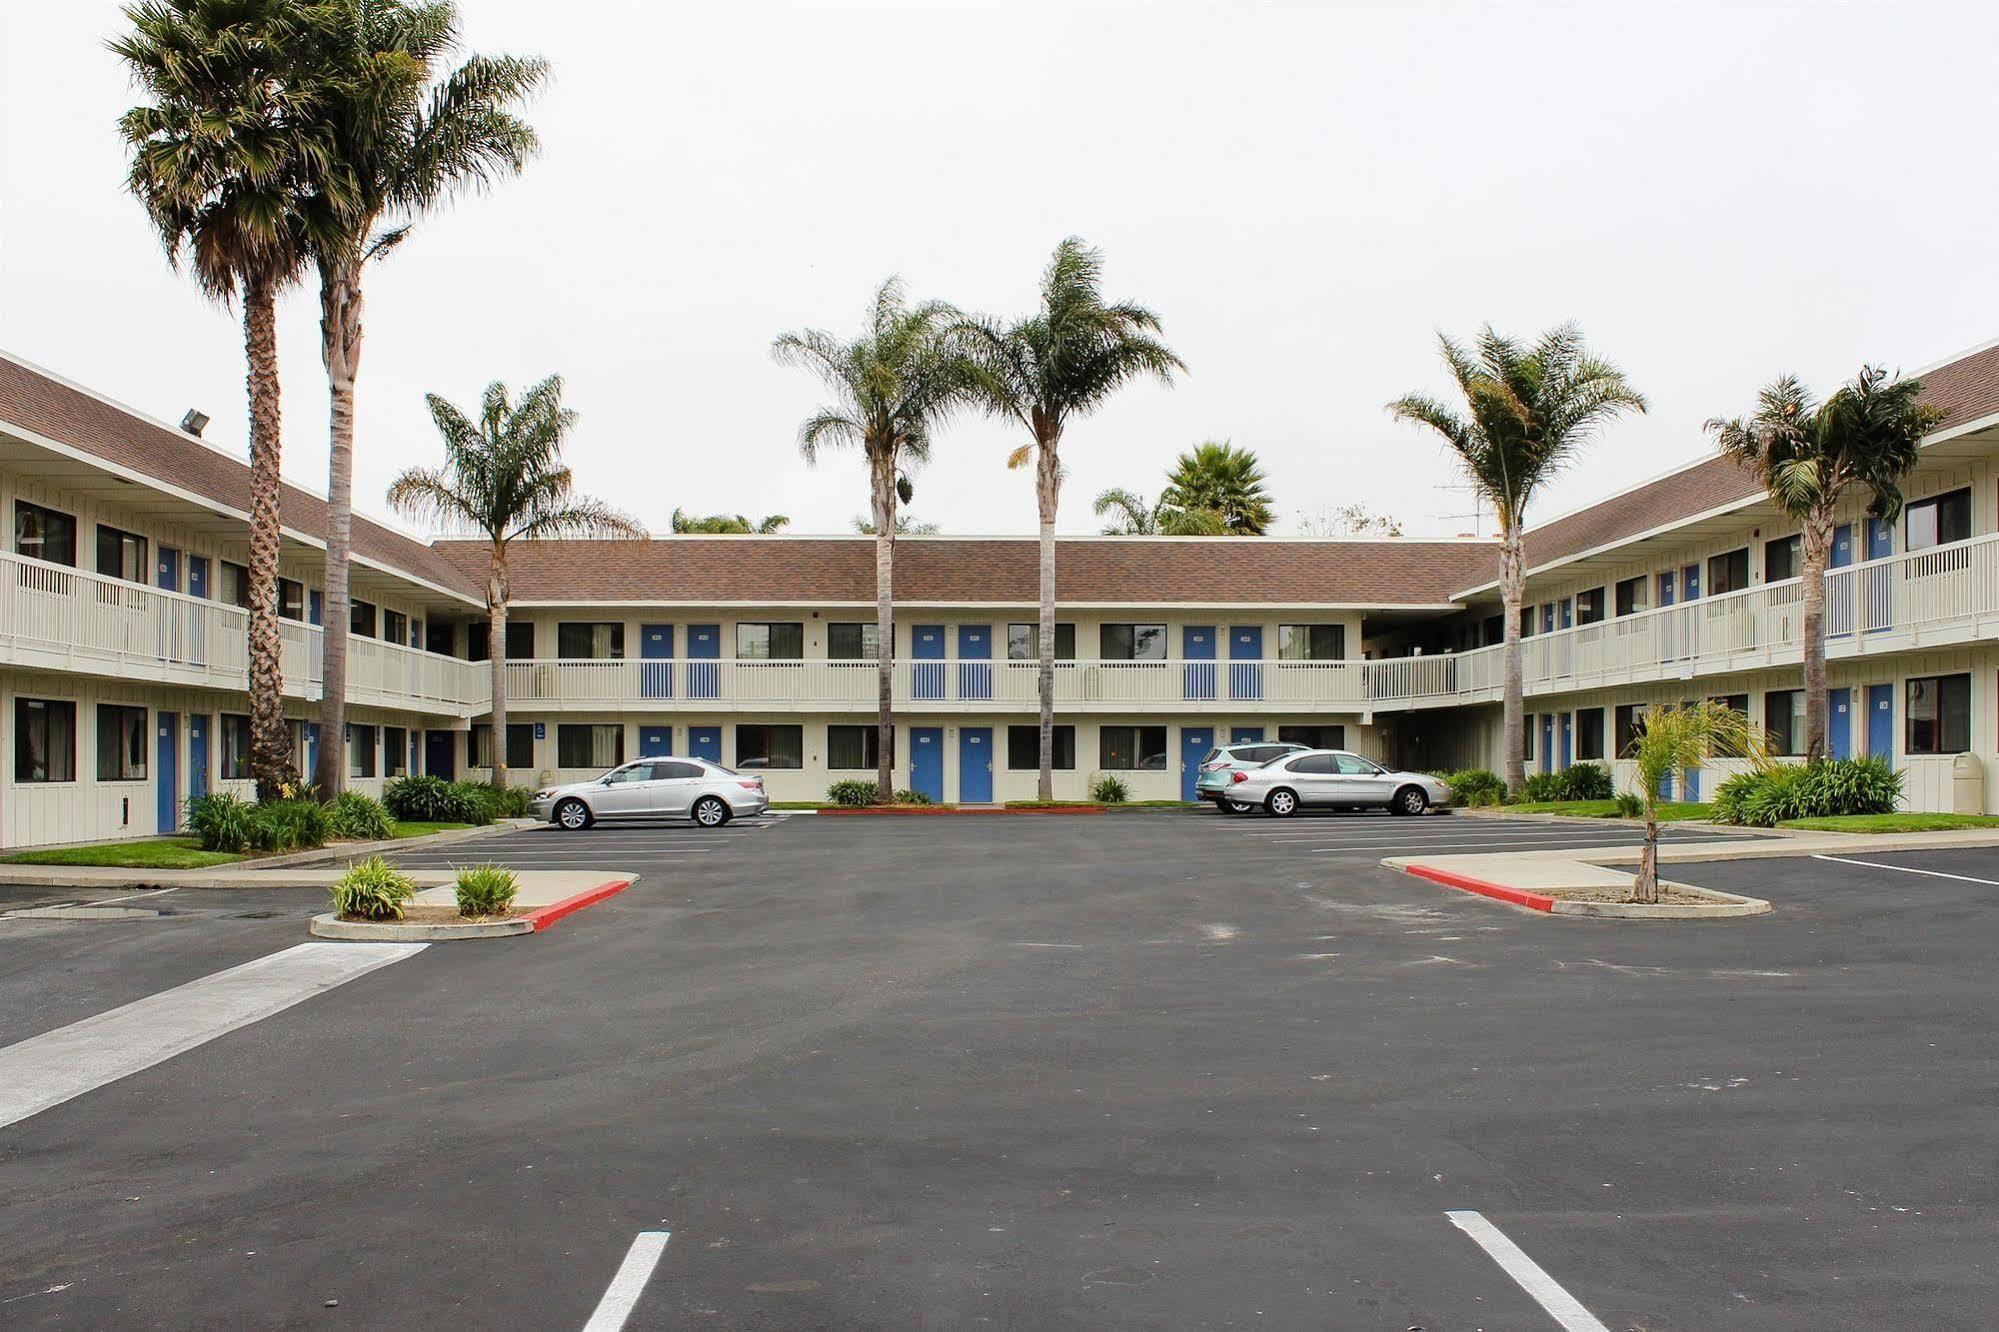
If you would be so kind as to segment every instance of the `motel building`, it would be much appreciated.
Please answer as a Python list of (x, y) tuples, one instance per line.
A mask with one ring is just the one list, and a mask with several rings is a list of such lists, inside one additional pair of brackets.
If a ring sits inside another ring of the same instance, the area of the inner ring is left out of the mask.
[[(774, 800), (821, 799), (832, 780), (873, 777), (876, 761), (872, 537), (674, 537), (643, 541), (550, 541), (515, 546), (508, 642), (486, 641), (483, 547), (468, 541), (423, 542), (355, 520), (349, 733), (327, 737), (317, 727), (324, 502), (287, 486), (280, 590), (287, 704), (300, 768), (309, 771), (320, 744), (343, 745), (353, 786), (367, 792), (408, 771), (482, 779), (491, 761), (490, 652), (505, 652), (510, 770), (519, 783), (579, 780), (639, 755), (693, 754), (764, 774)], [(3, 354), (0, 361), (0, 750), (0, 845), (13, 847), (147, 834), (173, 828), (187, 797), (219, 788), (249, 793), (246, 679), (248, 466), (191, 435)], [(1257, 738), (1348, 748), (1406, 768), (1499, 767), (1502, 661), (1497, 547), (1491, 540), (1070, 537), (1058, 543), (1056, 795), (1080, 799), (1100, 774), (1119, 775), (1137, 800), (1191, 797), (1197, 761), (1216, 743)], [(1605, 761), (1628, 787), (1629, 765), (1616, 760), (1646, 706), (1711, 696), (1744, 709), (1786, 754), (1803, 748), (1797, 533), (1730, 461), (1713, 456), (1549, 522), (1531, 532), (1524, 650), (1530, 768)], [(1906, 770), (1912, 809), (1999, 809), (1999, 343), (1922, 372), (1930, 400), (1948, 413), (1906, 485), (1908, 510), (1893, 523), (1844, 514), (1827, 589), (1831, 743), (1836, 754), (1881, 754)], [(897, 544), (896, 783), (960, 804), (1033, 797), (1037, 780), (1036, 553), (1031, 538), (903, 537)], [(1674, 793), (1699, 799), (1731, 766), (1721, 761)]]

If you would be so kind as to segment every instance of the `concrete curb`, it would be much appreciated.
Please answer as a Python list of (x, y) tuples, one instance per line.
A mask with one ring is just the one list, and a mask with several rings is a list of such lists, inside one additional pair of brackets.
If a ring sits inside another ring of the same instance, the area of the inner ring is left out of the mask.
[(428, 922), (399, 921), (377, 922), (343, 920), (330, 912), (313, 916), (308, 931), (316, 937), (339, 940), (365, 940), (391, 942), (440, 942), (522, 936), (546, 930), (558, 921), (624, 891), (637, 879), (624, 876), (504, 920)]
[(1686, 920), (1732, 918), (1766, 914), (1774, 909), (1769, 901), (1678, 883), (1669, 883), (1673, 889), (1705, 899), (1699, 903), (1632, 903), (1574, 900), (1493, 883), (1415, 863), (1395, 865), (1409, 875), (1453, 888), (1552, 915), (1621, 919)]

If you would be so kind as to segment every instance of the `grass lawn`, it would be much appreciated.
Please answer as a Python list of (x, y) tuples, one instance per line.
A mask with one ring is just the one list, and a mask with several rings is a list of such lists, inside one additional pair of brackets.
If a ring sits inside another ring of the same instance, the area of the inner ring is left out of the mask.
[[(1525, 802), (1514, 805), (1485, 807), (1503, 813), (1539, 813), (1583, 817), (1616, 817), (1618, 812), (1615, 800)], [(1712, 805), (1704, 802), (1665, 802), (1660, 805), (1657, 812), (1661, 822), (1671, 822), (1705, 820), (1712, 815)]]
[(195, 869), (238, 862), (247, 858), (242, 854), (201, 850), (197, 841), (191, 838), (139, 839), (138, 840), (42, 851), (30, 851), (7, 856), (0, 863), (27, 865), (76, 866), (154, 869)]
[(476, 825), (458, 822), (418, 821), (397, 821), (394, 830), (394, 837), (400, 839), (417, 837), (439, 832), (465, 829)]
[(1999, 816), (1940, 813), (1898, 812), (1882, 814), (1837, 816), (1784, 821), (1777, 826), (1787, 829), (1865, 833), (1923, 832), (1971, 828), (1999, 828)]

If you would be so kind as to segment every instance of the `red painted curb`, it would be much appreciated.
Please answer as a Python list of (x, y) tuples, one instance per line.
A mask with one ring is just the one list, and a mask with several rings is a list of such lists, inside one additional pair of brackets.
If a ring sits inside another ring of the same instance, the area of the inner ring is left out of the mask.
[(1024, 808), (932, 808), (918, 807), (884, 808), (860, 806), (822, 808), (817, 813), (822, 816), (865, 816), (888, 817), (904, 816), (931, 817), (959, 815), (988, 815), (1069, 814), (1101, 814), (1105, 812), (1104, 807), (1079, 805)]
[(525, 914), (523, 918), (529, 920), (537, 932), (548, 928), (554, 923), (567, 916), (606, 899), (628, 888), (633, 880), (622, 879), (611, 881)]
[(1555, 899), (1550, 896), (1507, 887), (1420, 865), (1405, 866), (1405, 873), (1447, 886), (1544, 912), (1551, 912)]

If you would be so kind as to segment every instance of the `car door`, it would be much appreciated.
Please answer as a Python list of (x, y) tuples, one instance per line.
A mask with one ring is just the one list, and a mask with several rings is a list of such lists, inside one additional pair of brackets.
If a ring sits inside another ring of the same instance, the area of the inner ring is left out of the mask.
[(614, 770), (601, 781), (592, 803), (593, 811), (597, 817), (622, 817), (645, 813), (650, 796), (653, 764), (641, 761)]
[(690, 807), (695, 796), (707, 778), (707, 771), (698, 765), (680, 760), (654, 762), (650, 805), (655, 812), (673, 815), (685, 813)]
[(1301, 806), (1326, 806), (1338, 803), (1335, 768), (1332, 754), (1309, 753), (1289, 761), (1288, 769)]
[(1341, 753), (1334, 756), (1337, 769), (1341, 804), (1366, 805), (1386, 802), (1392, 794), (1389, 775), (1379, 766), (1364, 758), (1348, 753)]

